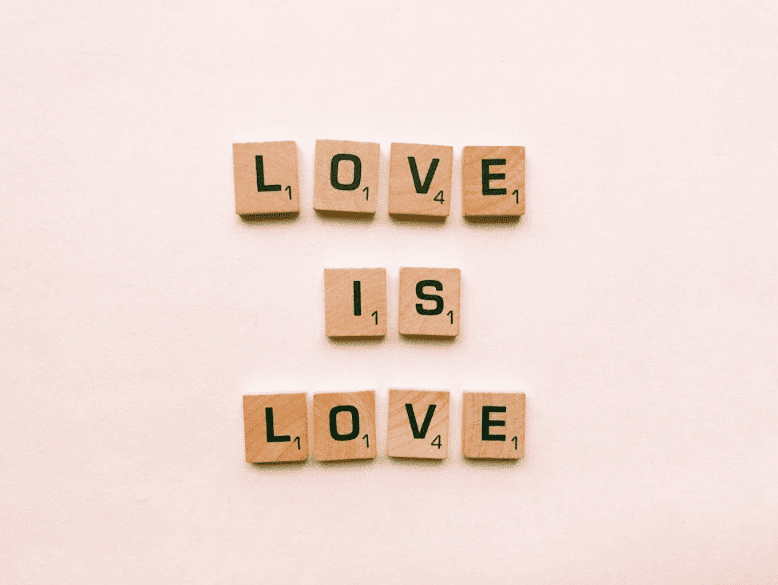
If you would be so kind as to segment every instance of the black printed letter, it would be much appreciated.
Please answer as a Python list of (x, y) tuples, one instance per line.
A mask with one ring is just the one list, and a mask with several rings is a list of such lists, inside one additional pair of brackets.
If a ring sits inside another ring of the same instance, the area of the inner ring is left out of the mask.
[[(333, 439), (337, 441), (347, 441), (357, 438), (359, 434), (359, 414), (356, 407), (349, 405), (341, 405), (331, 409), (329, 418), (330, 426), (330, 433)], [(352, 430), (349, 434), (339, 434), (337, 427), (337, 414), (340, 412), (347, 412), (351, 414)]]
[(290, 442), (292, 438), (288, 435), (280, 435), (278, 436), (274, 435), (274, 427), (273, 410), (270, 406), (265, 408), (266, 420), (266, 429), (267, 441), (268, 443), (279, 442)]
[[(338, 154), (333, 157), (331, 163), (331, 184), (335, 189), (348, 191), (355, 190), (359, 187), (361, 180), (361, 161), (356, 155), (350, 154)], [(339, 182), (338, 175), (338, 168), (341, 161), (350, 161), (354, 164), (353, 181), (349, 184), (343, 184)]]
[(490, 188), (490, 181), (494, 179), (505, 179), (505, 173), (500, 173), (494, 174), (490, 172), (489, 166), (506, 165), (506, 159), (482, 159), (482, 190), (484, 196), (491, 195), (503, 195), (507, 194), (507, 190), (504, 188)]
[(281, 191), (281, 185), (264, 185), (264, 174), (263, 155), (256, 155), (255, 160), (257, 179), (257, 187), (259, 192), (264, 192)]
[(506, 441), (506, 435), (496, 435), (490, 434), (489, 426), (505, 426), (506, 422), (503, 420), (489, 420), (490, 413), (506, 412), (508, 407), (502, 406), (482, 406), (482, 441)]
[(413, 157), (408, 157), (408, 159), (415, 188), (417, 193), (425, 194), (428, 192), (436, 170), (440, 160), (436, 158), (432, 159), (431, 163), (423, 184), (421, 182), (415, 158)]
[(434, 309), (425, 309), (421, 303), (416, 304), (416, 310), (421, 315), (440, 315), (443, 311), (444, 305), (443, 298), (438, 295), (425, 294), (422, 289), (426, 286), (431, 286), (438, 291), (443, 291), (443, 286), (441, 282), (436, 280), (424, 280), (418, 282), (416, 286), (416, 293), (418, 298), (422, 300), (428, 300), (435, 301), (436, 305)]
[(436, 406), (435, 404), (431, 404), (428, 408), (421, 429), (419, 430), (416, 418), (411, 404), (407, 404), (405, 405), (414, 439), (421, 439), (425, 438), (433, 416)]

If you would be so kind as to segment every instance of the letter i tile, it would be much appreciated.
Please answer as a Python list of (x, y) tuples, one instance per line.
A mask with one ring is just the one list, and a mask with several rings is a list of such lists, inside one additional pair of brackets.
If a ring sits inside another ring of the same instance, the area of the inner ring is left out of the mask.
[(382, 337), (386, 335), (386, 270), (382, 268), (364, 268), (360, 269), (324, 269), (325, 299), (325, 332), (328, 337), (361, 338)]
[(344, 214), (373, 215), (377, 208), (380, 155), (380, 145), (375, 143), (329, 140), (316, 140), (314, 171), (314, 207), (317, 211), (333, 215)]

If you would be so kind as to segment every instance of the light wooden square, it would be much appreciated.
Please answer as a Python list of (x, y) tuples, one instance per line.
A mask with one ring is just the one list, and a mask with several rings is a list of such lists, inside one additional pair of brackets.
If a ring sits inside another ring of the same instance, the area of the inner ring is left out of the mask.
[(233, 153), (236, 213), (242, 216), (256, 216), (291, 215), (299, 213), (298, 162), (296, 143), (291, 141), (278, 142), (250, 143), (233, 144)]
[(374, 214), (377, 208), (380, 155), (380, 145), (376, 143), (327, 140), (317, 140), (315, 156), (314, 195), (314, 209), (323, 212), (353, 214)]
[(389, 400), (387, 454), (393, 457), (435, 459), (445, 459), (448, 454), (449, 402), (449, 392), (443, 391), (389, 390)]
[(405, 336), (452, 337), (459, 334), (460, 312), (460, 270), (447, 268), (409, 268), (405, 267), (400, 269), (399, 300), (399, 332)]
[(389, 185), (389, 214), (402, 219), (444, 220), (450, 212), (453, 148), (449, 146), (421, 145), (416, 144), (395, 143), (391, 144)]
[(525, 212), (525, 146), (470, 146), (463, 149), (462, 162), (462, 181), (463, 215), (469, 219), (497, 221), (501, 219), (517, 219)]
[(324, 269), (325, 289), (325, 334), (330, 337), (380, 337), (386, 335), (386, 270), (382, 268), (361, 268), (357, 269)]
[(314, 394), (314, 457), (319, 461), (370, 459), (376, 457), (375, 404), (375, 391), (360, 391), (358, 392), (326, 393)]
[(465, 457), (479, 459), (518, 459), (524, 457), (525, 421), (525, 393), (469, 393), (465, 392), (463, 396), (462, 452)]
[(295, 394), (243, 395), (243, 403), (246, 461), (254, 463), (267, 462), (290, 462), (307, 460), (308, 454), (307, 402), (305, 393), (293, 393)]

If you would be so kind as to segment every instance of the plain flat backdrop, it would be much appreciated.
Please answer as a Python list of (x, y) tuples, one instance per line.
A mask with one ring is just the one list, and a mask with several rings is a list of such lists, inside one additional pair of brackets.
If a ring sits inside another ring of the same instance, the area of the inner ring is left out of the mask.
[[(778, 114), (778, 9), (774, 2), (547, 2), (457, 3), (51, 2), (11, 0), (0, 11), (0, 583), (298, 583), (773, 584), (778, 582)], [(377, 392), (379, 458), (368, 464), (261, 466), (245, 464), (241, 406), (243, 393), (364, 390)], [(234, 214), (231, 143), (294, 139), (299, 147), (302, 212), (296, 221), (247, 223)], [(323, 219), (311, 209), (315, 139), (369, 140), (381, 143), (381, 198), (374, 221)], [(387, 168), (391, 141), (451, 145), (456, 153), (451, 216), (443, 226), (394, 222), (387, 217)], [(527, 212), (519, 224), (484, 226), (463, 222), (458, 188), (462, 147), (503, 144), (527, 148)], [(334, 343), (324, 336), (323, 268), (386, 266), (390, 331), (382, 343)], [(462, 334), (452, 343), (409, 341), (397, 336), (397, 286), (400, 266), (460, 267), (462, 274)], [(384, 456), (388, 388), (451, 390), (451, 456), (441, 464), (394, 461)], [(460, 458), (461, 394), (467, 390), (527, 393), (526, 457), (517, 464), (470, 463)]]

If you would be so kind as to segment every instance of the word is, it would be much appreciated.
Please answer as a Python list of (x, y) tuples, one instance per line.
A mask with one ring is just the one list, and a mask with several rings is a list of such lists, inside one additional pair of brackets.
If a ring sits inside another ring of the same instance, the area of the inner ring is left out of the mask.
[[(328, 337), (359, 338), (381, 337), (386, 335), (386, 270), (382, 268), (346, 269), (324, 269), (325, 291), (325, 330)], [(399, 333), (408, 336), (439, 337), (456, 337), (459, 333), (460, 309), (460, 270), (449, 268), (410, 268), (402, 267), (400, 271), (399, 302)]]

